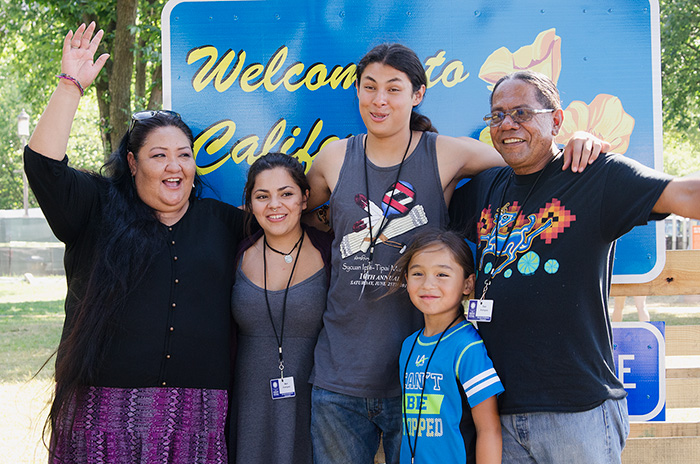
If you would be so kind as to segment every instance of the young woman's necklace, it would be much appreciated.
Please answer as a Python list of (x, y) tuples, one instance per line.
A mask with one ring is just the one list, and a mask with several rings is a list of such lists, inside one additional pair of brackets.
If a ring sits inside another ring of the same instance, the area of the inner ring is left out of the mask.
[(292, 263), (293, 259), (291, 255), (303, 239), (303, 230), (301, 236), (294, 245), (290, 251), (286, 253), (278, 250), (270, 246), (266, 239), (266, 237), (264, 234), (264, 246), (268, 248), (272, 251), (279, 254), (284, 256), (284, 260), (287, 264)]

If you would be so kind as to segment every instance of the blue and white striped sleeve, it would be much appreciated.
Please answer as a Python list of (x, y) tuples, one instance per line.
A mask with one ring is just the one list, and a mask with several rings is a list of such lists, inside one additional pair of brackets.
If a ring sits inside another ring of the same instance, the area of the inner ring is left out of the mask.
[(500, 380), (486, 351), (483, 341), (479, 339), (467, 345), (458, 356), (456, 367), (456, 374), (459, 378), (466, 395), (469, 403), (472, 408), (488, 398), (492, 396), (498, 395), (505, 390)]

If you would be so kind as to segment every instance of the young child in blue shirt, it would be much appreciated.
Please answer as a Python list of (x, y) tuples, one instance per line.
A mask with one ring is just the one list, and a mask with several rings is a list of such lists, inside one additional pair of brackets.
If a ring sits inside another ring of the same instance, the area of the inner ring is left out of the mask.
[(470, 322), (465, 320), (462, 302), (472, 292), (475, 280), (473, 256), (468, 246), (457, 234), (433, 229), (419, 233), (397, 263), (394, 274), (399, 280), (398, 289), (405, 285), (412, 302), (424, 315), (425, 327), (407, 338), (403, 344), (400, 357), (400, 373), (402, 381), (402, 406), (403, 434), (400, 455), (400, 464), (453, 463), (500, 463), (502, 446), (500, 419), (498, 413), (496, 396), (504, 390), (478, 333)]

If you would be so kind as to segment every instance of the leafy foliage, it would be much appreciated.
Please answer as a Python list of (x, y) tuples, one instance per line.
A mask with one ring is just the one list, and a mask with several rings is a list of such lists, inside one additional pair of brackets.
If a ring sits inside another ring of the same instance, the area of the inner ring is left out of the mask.
[(681, 176), (693, 173), (700, 172), (700, 156), (698, 156), (700, 144), (700, 132), (691, 130), (689, 131), (681, 131), (674, 129), (667, 129), (664, 133), (664, 171), (675, 176)]
[(695, 0), (660, 0), (661, 33), (662, 91), (664, 130), (664, 165), (665, 171), (675, 175), (684, 175), (700, 170), (700, 101), (700, 33), (700, 4)]
[[(56, 74), (60, 72), (61, 46), (66, 33), (74, 29), (82, 22), (95, 21), (105, 32), (98, 54), (107, 52), (114, 57), (115, 29), (117, 22), (117, 5), (125, 0), (76, 0), (69, 2), (62, 0), (0, 0), (0, 71), (0, 136), (4, 142), (0, 147), (0, 208), (22, 208), (21, 142), (17, 135), (17, 116), (23, 108), (30, 115), (32, 123), (36, 121), (56, 86)], [(112, 138), (118, 140), (126, 129), (126, 122), (133, 109), (156, 108), (161, 107), (160, 60), (160, 14), (166, 0), (132, 0), (138, 3), (136, 19), (127, 29), (131, 32), (132, 41), (126, 45), (136, 58), (133, 69), (113, 69), (111, 58), (93, 86), (87, 90), (74, 123), (68, 150), (71, 164), (80, 168), (97, 170), (111, 150)], [(122, 80), (127, 89), (117, 92), (127, 97), (116, 102), (110, 95), (109, 83), (117, 80), (115, 73), (127, 73)], [(109, 114), (117, 114), (120, 120), (119, 127), (113, 130)], [(130, 89), (137, 85), (143, 90), (135, 95)], [(36, 205), (30, 193), (30, 207)]]
[(23, 185), (21, 168), (22, 166), (20, 148), (21, 143), (17, 135), (17, 118), (22, 108), (20, 92), (16, 83), (4, 76), (0, 76), (0, 108), (4, 109), (0, 113), (0, 137), (4, 142), (0, 147), (0, 209), (18, 209), (23, 207)]
[(697, 65), (700, 61), (700, 4), (695, 0), (661, 0), (661, 34), (662, 76), (664, 119), (666, 126), (684, 130), (691, 128), (698, 129), (700, 110), (700, 70)]

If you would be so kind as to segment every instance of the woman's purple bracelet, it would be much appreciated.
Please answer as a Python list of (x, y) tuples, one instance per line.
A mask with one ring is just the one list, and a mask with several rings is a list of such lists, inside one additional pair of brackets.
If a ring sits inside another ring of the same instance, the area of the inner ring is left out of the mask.
[(69, 75), (64, 73), (61, 73), (55, 76), (60, 79), (65, 79), (70, 81), (74, 83), (78, 88), (80, 92), (81, 98), (84, 94), (84, 89), (80, 83), (77, 79)]

